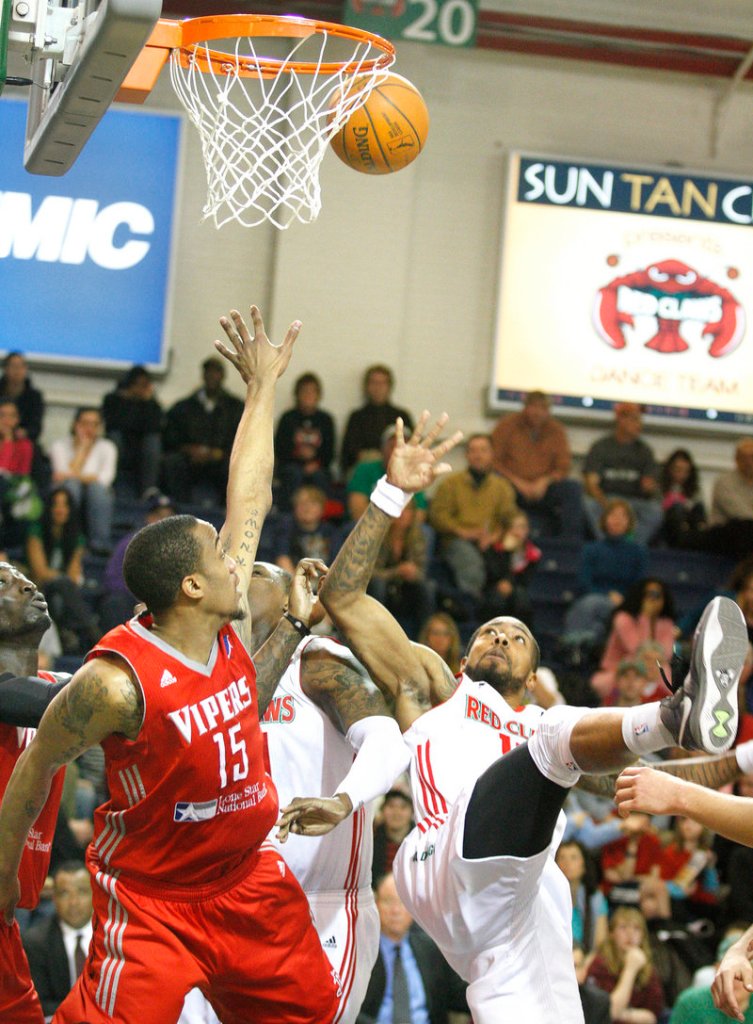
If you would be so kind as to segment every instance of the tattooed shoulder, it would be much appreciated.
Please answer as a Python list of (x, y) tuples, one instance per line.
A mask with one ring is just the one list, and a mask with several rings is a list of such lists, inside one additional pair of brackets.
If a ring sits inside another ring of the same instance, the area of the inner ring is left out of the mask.
[(302, 658), (302, 672), (301, 681), (304, 691), (328, 716), (336, 726), (344, 732), (355, 722), (369, 716), (387, 714), (390, 710), (385, 699), (360, 665), (337, 658), (324, 652), (311, 652)]

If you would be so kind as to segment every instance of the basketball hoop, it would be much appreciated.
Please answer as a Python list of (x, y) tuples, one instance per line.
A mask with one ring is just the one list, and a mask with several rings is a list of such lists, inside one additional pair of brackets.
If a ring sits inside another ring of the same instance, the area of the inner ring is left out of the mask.
[[(266, 222), (285, 229), (296, 219), (305, 224), (314, 220), (322, 208), (318, 170), (330, 139), (386, 76), (396, 57), (393, 45), (379, 36), (346, 26), (294, 17), (234, 14), (158, 23), (151, 39), (125, 81), (118, 98), (133, 102), (144, 101), (169, 55), (171, 82), (199, 135), (206, 168), (208, 191), (203, 213), (219, 227), (234, 219), (246, 227)], [(272, 38), (280, 56), (262, 56), (258, 41)], [(228, 40), (227, 49), (210, 49), (209, 42)]]

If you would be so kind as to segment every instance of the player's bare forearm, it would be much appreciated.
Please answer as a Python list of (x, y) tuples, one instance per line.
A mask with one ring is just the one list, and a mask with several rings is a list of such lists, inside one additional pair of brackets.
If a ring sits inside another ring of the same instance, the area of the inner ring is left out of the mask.
[[(741, 776), (734, 749), (728, 753), (722, 755), (666, 761), (650, 762), (641, 761), (637, 763), (694, 783), (705, 788), (716, 789), (733, 781)], [(614, 798), (618, 773), (603, 775), (582, 775), (577, 785), (578, 788), (598, 796)]]
[(704, 787), (712, 789), (717, 789), (739, 778), (742, 774), (737, 761), (734, 749), (723, 755), (692, 758), (652, 763), (649, 766)]
[(676, 792), (675, 809), (669, 812), (691, 818), (707, 828), (733, 841), (746, 846), (753, 847), (753, 799), (740, 797), (704, 788), (693, 783), (680, 782)]
[(376, 507), (370, 503), (347, 538), (336, 558), (321, 588), (320, 599), (331, 615), (340, 607), (361, 595), (365, 596), (381, 545), (392, 521), (391, 517)]
[(262, 525), (272, 501), (271, 485), (274, 460), (273, 441), (274, 402), (276, 381), (287, 368), (301, 324), (297, 321), (291, 324), (282, 343), (278, 346), (272, 344), (266, 334), (260, 311), (255, 305), (250, 307), (252, 330), (248, 327), (238, 311), (234, 310), (220, 321), (229, 343), (214, 342), (218, 352), (235, 367), (246, 386), (246, 400), (231, 452), (227, 493), (227, 518), (221, 532), (224, 544), (236, 562), (242, 580), (245, 585), (251, 575)]
[(19, 758), (6, 789), (0, 809), (0, 879), (13, 879), (17, 876), (27, 835), (43, 808), (48, 797), (56, 766), (41, 754), (34, 740)]
[(288, 666), (291, 658), (301, 640), (301, 635), (289, 621), (283, 616), (275, 629), (265, 642), (252, 656), (256, 670), (257, 699), (259, 719), (263, 716), (284, 672)]

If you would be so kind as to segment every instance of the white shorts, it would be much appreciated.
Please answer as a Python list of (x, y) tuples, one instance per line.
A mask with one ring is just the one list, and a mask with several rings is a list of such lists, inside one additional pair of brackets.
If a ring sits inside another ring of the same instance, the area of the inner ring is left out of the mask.
[(341, 981), (343, 993), (339, 1010), (332, 1024), (353, 1024), (358, 1016), (379, 951), (380, 923), (372, 888), (365, 888), (346, 895), (343, 891), (306, 892), (315, 926), (324, 950)]
[(571, 922), (572, 908), (569, 887), (548, 849), (531, 858), (504, 856), (471, 861), (462, 856), (463, 832), (467, 805), (473, 790), (472, 784), (461, 794), (443, 825), (420, 832), (417, 828), (403, 841), (392, 867), (399, 895), (417, 922), (437, 944), (450, 964), (468, 982), (467, 999), (475, 1024), (498, 1024), (502, 1021), (524, 1020), (528, 1024), (583, 1024), (583, 1016), (573, 964)]

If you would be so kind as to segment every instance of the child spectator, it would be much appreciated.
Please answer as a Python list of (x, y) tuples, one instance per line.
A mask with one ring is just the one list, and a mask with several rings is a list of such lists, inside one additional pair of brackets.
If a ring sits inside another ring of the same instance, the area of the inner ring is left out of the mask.
[(604, 640), (611, 613), (621, 604), (628, 589), (646, 574), (649, 554), (645, 545), (636, 543), (630, 537), (634, 524), (634, 515), (630, 504), (623, 499), (616, 498), (607, 502), (601, 520), (601, 527), (604, 533), (603, 539), (587, 543), (583, 548), (577, 583), (580, 596), (571, 606), (565, 618), (565, 633), (571, 636), (587, 637), (595, 644)]
[(283, 517), (274, 536), (275, 563), (293, 574), (297, 563), (301, 558), (317, 558), (329, 565), (339, 549), (341, 537), (341, 532), (332, 522), (322, 520), (327, 498), (323, 490), (310, 485), (304, 485), (294, 492), (292, 500), (292, 514)]
[(14, 401), (8, 399), (0, 401), (0, 504), (2, 512), (2, 522), (0, 536), (0, 546), (4, 549), (24, 544), (29, 522), (37, 518), (41, 510), (41, 504), (31, 474), (34, 452), (34, 442), (19, 434), (19, 413)]
[(296, 489), (305, 484), (315, 486), (328, 494), (331, 483), (330, 467), (335, 451), (335, 433), (334, 420), (329, 413), (319, 408), (322, 395), (322, 386), (319, 377), (309, 371), (296, 380), (294, 388), (295, 406), (283, 413), (279, 420), (274, 440), (275, 462), (275, 474), (279, 482), (278, 504), (281, 511), (290, 510), (292, 496)]
[(481, 621), (499, 616), (512, 616), (524, 621), (531, 629), (533, 622), (533, 609), (528, 593), (528, 587), (537, 564), (541, 557), (541, 551), (530, 539), (530, 525), (527, 513), (520, 511), (515, 511), (501, 539), (485, 550), (484, 555), (486, 570), (486, 587), (479, 615)]
[(602, 945), (607, 937), (608, 906), (605, 897), (598, 887), (596, 866), (588, 857), (582, 845), (573, 839), (561, 843), (557, 851), (555, 861), (569, 883), (572, 901), (572, 927), (573, 941), (579, 945), (587, 957)]

